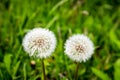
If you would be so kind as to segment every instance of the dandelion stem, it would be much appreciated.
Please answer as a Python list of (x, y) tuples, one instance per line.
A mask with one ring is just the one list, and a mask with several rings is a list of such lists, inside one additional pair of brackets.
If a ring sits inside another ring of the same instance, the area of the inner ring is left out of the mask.
[(43, 76), (44, 80), (46, 80), (45, 70), (44, 61), (45, 60), (41, 59), (42, 68)]
[(74, 79), (77, 80), (78, 78), (78, 73), (79, 67), (79, 63), (77, 61), (76, 66), (75, 77)]

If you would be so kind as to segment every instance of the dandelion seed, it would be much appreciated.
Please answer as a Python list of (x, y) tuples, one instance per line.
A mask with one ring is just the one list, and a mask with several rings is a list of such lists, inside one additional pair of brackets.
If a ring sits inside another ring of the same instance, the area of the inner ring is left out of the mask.
[(90, 58), (92, 56), (94, 49), (92, 41), (86, 36), (84, 35), (76, 34), (78, 35), (74, 35), (67, 40), (65, 44), (65, 50), (66, 56), (67, 54), (69, 58), (77, 62), (82, 62), (83, 61), (84, 62)]
[(46, 29), (40, 28), (36, 28), (32, 30), (27, 33), (24, 38), (23, 41), (22, 45), (23, 45), (25, 51), (31, 56), (37, 57), (40, 58), (45, 58), (51, 55), (51, 54), (54, 50), (56, 46), (56, 39), (54, 34), (52, 34), (54, 33)]

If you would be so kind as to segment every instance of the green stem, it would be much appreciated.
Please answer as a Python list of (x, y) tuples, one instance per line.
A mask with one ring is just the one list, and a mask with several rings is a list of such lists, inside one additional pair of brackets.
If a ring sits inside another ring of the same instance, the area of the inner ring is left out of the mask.
[(79, 67), (79, 63), (77, 63), (76, 66), (75, 77), (74, 79), (77, 80), (78, 78), (78, 73)]
[(44, 61), (45, 60), (41, 59), (42, 67), (43, 76), (44, 80), (46, 80), (45, 70)]

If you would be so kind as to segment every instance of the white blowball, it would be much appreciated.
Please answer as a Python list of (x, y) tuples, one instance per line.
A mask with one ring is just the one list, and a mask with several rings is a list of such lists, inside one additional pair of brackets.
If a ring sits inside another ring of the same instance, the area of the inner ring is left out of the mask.
[(71, 59), (77, 62), (84, 62), (90, 58), (91, 58), (92, 55), (94, 51), (94, 47), (92, 41), (86, 36), (82, 34), (83, 35), (78, 34), (76, 35), (74, 35), (67, 40), (65, 44), (65, 54)]
[(44, 58), (48, 57), (54, 52), (56, 45), (56, 39), (54, 33), (50, 31), (47, 29), (40, 28), (36, 28), (32, 30), (27, 33), (24, 38), (23, 41), (22, 45), (23, 45), (25, 51), (31, 56), (33, 56), (39, 58)]

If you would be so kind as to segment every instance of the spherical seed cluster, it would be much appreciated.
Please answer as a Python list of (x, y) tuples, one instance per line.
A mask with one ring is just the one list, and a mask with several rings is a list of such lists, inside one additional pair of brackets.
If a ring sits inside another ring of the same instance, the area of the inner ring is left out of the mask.
[(74, 35), (67, 40), (65, 44), (65, 52), (67, 56), (68, 54), (68, 57), (77, 62), (82, 62), (83, 61), (84, 62), (90, 58), (92, 56), (94, 49), (92, 41), (86, 36), (84, 35), (76, 34), (78, 35)]
[(40, 28), (36, 28), (32, 30), (27, 33), (24, 38), (23, 41), (22, 45), (23, 45), (25, 51), (31, 56), (37, 57), (40, 58), (45, 58), (51, 55), (51, 54), (54, 50), (56, 46), (56, 39), (54, 34), (52, 34), (54, 33), (46, 29)]

